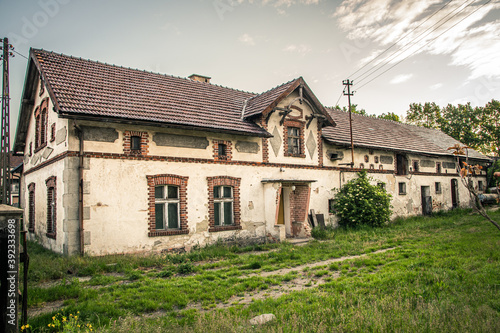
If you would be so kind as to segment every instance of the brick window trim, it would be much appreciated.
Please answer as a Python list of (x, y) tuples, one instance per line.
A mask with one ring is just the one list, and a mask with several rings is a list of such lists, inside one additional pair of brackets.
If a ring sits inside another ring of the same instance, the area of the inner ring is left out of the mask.
[[(304, 140), (305, 133), (304, 135), (305, 129), (305, 122), (297, 120), (290, 120), (288, 119), (284, 121), (283, 131), (284, 130), (283, 136), (284, 148), (284, 156), (305, 158), (306, 157), (305, 152), (305, 138)], [(288, 127), (292, 127), (299, 128), (300, 136), (300, 154), (293, 154), (288, 152)]]
[[(134, 131), (127, 131), (129, 130), (123, 132), (123, 151), (125, 155), (132, 156), (147, 156), (149, 152), (149, 136), (148, 132)], [(133, 136), (137, 136), (141, 138), (141, 150), (135, 150), (131, 149), (131, 143), (132, 145), (131, 139)]]
[(34, 112), (35, 120), (35, 153), (41, 150), (47, 146), (48, 118), (48, 97), (43, 99), (40, 105), (36, 108)]
[[(35, 229), (35, 183), (30, 183), (28, 186), (28, 196), (29, 194), (28, 201), (28, 230), (30, 233), (34, 233)], [(33, 203), (31, 206), (31, 199)]]
[[(166, 236), (186, 234), (190, 234), (187, 223), (187, 189), (188, 177), (181, 176), (170, 174), (161, 174), (159, 175), (150, 175), (146, 176), (148, 185), (148, 237)], [(156, 229), (155, 200), (155, 187), (159, 185), (171, 185), (179, 187), (179, 220), (180, 230), (160, 230)]]
[(50, 216), (49, 213), (49, 207), (50, 203), (48, 201), (48, 194), (50, 189), (54, 190), (53, 196), (54, 194), (54, 203), (55, 201), (54, 209), (52, 212), (53, 216), (53, 220), (52, 231), (46, 233), (46, 237), (56, 239), (57, 231), (57, 199), (56, 201), (57, 196), (56, 181), (57, 180), (56, 176), (51, 176), (46, 180), (47, 192), (47, 230), (50, 222), (51, 224), (51, 221), (49, 221)]
[[(215, 161), (231, 161), (232, 159), (232, 143), (231, 141), (219, 140), (213, 140), (213, 157)], [(226, 145), (226, 155), (224, 156), (219, 156), (219, 144), (223, 144)]]
[[(226, 176), (219, 176), (215, 177), (207, 177), (208, 188), (209, 196), (209, 232), (216, 232), (232, 230), (242, 230), (241, 221), (240, 189), (241, 179), (242, 178), (238, 178)], [(215, 186), (229, 186), (233, 187), (233, 203), (234, 225), (215, 226), (214, 205), (214, 195), (213, 190)]]

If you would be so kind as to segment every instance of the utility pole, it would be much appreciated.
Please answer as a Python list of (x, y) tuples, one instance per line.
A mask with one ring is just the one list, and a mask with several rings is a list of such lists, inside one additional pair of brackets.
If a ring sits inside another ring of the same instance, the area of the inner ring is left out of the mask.
[(1, 204), (11, 205), (10, 190), (11, 179), (10, 168), (10, 105), (9, 82), (9, 57), (14, 55), (11, 51), (14, 47), (8, 43), (8, 38), (4, 38), (1, 47), (2, 51), (1, 59), (3, 63), (2, 90), (2, 107), (1, 130), (0, 168), (1, 176)]
[(350, 81), (348, 78), (347, 80), (343, 80), (343, 85), (347, 86), (347, 93), (345, 92), (345, 88), (343, 94), (348, 96), (349, 114), (350, 133), (351, 147), (351, 168), (355, 167), (354, 166), (354, 150), (353, 135), (352, 122), (351, 101), (350, 97), (355, 93), (350, 91), (350, 86), (353, 85), (353, 81)]

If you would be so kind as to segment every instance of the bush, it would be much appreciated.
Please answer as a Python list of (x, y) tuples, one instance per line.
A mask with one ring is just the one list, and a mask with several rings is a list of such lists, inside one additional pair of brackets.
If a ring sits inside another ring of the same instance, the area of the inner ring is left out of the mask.
[(338, 222), (340, 226), (349, 227), (356, 227), (361, 225), (378, 226), (390, 221), (391, 207), (390, 203), (391, 197), (384, 189), (378, 186), (370, 184), (370, 180), (367, 176), (366, 171), (358, 173), (359, 177), (348, 182), (336, 194), (334, 206), (335, 212), (339, 220)]

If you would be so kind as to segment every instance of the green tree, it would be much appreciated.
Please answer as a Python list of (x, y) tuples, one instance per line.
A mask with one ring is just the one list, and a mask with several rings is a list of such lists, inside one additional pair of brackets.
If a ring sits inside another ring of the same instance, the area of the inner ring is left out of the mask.
[(429, 128), (439, 128), (441, 119), (441, 111), (440, 107), (433, 102), (431, 103), (427, 102), (423, 105), (420, 103), (414, 103), (410, 104), (409, 109), (406, 114), (406, 123)]
[[(359, 110), (357, 104), (351, 104), (351, 112), (357, 114), (364, 115), (368, 115), (365, 109), (360, 108)], [(349, 112), (349, 111), (348, 107), (345, 106), (341, 108), (337, 105), (336, 104), (335, 109), (340, 110), (345, 112)]]
[(366, 170), (358, 173), (359, 177), (348, 182), (337, 192), (335, 199), (334, 210), (339, 220), (338, 222), (340, 226), (344, 226), (355, 227), (361, 225), (379, 226), (389, 221), (391, 214), (391, 207), (390, 203), (391, 197), (385, 190), (378, 186), (370, 184), (371, 179), (367, 177)]
[(483, 109), (481, 129), (480, 133), (480, 137), (482, 152), (496, 152), (496, 156), (500, 156), (500, 102), (493, 99), (491, 102), (487, 103)]
[(382, 115), (378, 115), (378, 118), (395, 121), (396, 122), (401, 122), (401, 121), (400, 117), (396, 114), (392, 112), (388, 112), (387, 114), (385, 113), (380, 114)]
[(439, 128), (445, 133), (464, 144), (477, 150), (482, 144), (480, 137), (480, 134), (483, 115), (483, 108), (478, 107), (474, 108), (468, 103), (464, 105), (460, 104), (456, 106), (449, 104), (441, 111), (442, 116), (439, 121)]

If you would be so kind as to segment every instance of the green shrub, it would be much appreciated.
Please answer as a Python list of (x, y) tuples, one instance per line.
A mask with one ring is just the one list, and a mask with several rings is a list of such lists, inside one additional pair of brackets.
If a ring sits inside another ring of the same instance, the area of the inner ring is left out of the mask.
[(195, 269), (194, 265), (192, 263), (188, 262), (180, 264), (177, 267), (177, 273), (184, 275), (192, 273)]
[(366, 171), (358, 173), (359, 177), (348, 182), (336, 193), (334, 208), (337, 216), (339, 225), (346, 227), (356, 227), (362, 225), (379, 226), (389, 221), (391, 214), (391, 207), (390, 203), (391, 197), (384, 189), (378, 186), (370, 184), (370, 180), (367, 176)]

